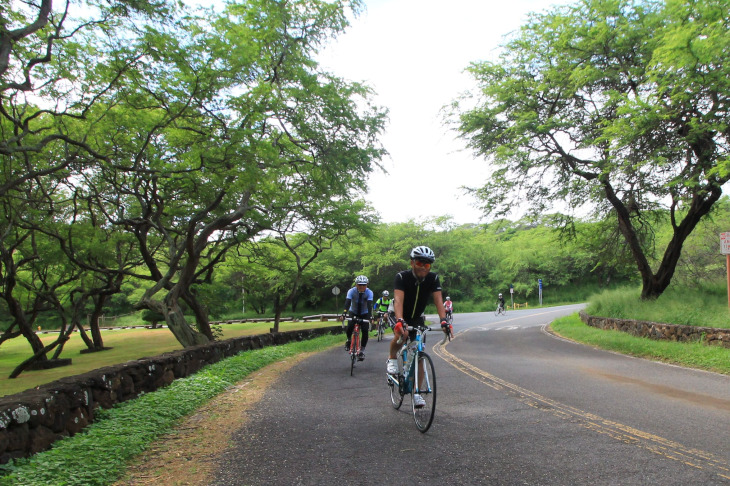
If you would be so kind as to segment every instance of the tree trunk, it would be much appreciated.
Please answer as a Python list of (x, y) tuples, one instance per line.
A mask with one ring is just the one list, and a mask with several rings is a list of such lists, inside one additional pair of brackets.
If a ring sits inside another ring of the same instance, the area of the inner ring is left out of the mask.
[(98, 351), (104, 349), (104, 345), (99, 324), (100, 318), (103, 313), (103, 307), (107, 299), (107, 295), (93, 296), (94, 306), (91, 315), (91, 319), (89, 324), (93, 342), (93, 348)]
[(208, 338), (192, 329), (186, 321), (177, 296), (174, 292), (170, 292), (165, 298), (165, 302), (153, 301), (147, 301), (149, 308), (165, 316), (166, 324), (178, 341), (184, 347), (189, 347), (209, 342)]
[[(48, 363), (52, 361), (47, 359), (47, 353), (54, 349), (57, 345), (62, 344), (69, 338), (59, 334), (59, 338), (41, 349), (31, 357), (24, 361), (12, 371), (8, 378), (12, 379), (16, 378), (25, 370), (35, 363), (41, 362)], [(67, 360), (59, 360), (63, 365), (71, 365), (71, 359)]]
[(279, 325), (282, 312), (281, 299), (279, 294), (277, 293), (274, 298), (274, 325), (273, 332), (279, 332)]
[(713, 205), (723, 195), (720, 189), (714, 189), (703, 198), (696, 195), (686, 214), (679, 225), (674, 225), (674, 213), (672, 213), (672, 220), (674, 231), (671, 239), (666, 249), (657, 271), (652, 277), (650, 284), (642, 287), (641, 299), (657, 299), (670, 284), (680, 258), (683, 245), (686, 240), (702, 218), (709, 213)]
[(215, 340), (210, 324), (207, 310), (191, 292), (184, 292), (184, 300), (195, 314), (197, 327), (199, 331), (211, 341)]
[(12, 298), (6, 300), (11, 314), (15, 319), (18, 324), (19, 330), (29, 343), (33, 353), (37, 357), (34, 361), (44, 361), (48, 359), (44, 351), (44, 346), (41, 340), (32, 328), (32, 324), (28, 322), (25, 313), (15, 299), (11, 297)]
[(659, 297), (670, 284), (680, 257), (683, 244), (704, 215), (709, 213), (713, 205), (722, 195), (721, 189), (713, 188), (703, 196), (696, 194), (684, 217), (679, 225), (675, 224), (675, 207), (671, 208), (672, 224), (674, 230), (672, 238), (666, 249), (656, 274), (652, 270), (631, 220), (629, 211), (615, 193), (610, 183), (605, 180), (600, 181), (604, 188), (607, 198), (616, 210), (619, 228), (629, 247), (642, 279), (641, 300), (653, 300)]
[(71, 324), (72, 330), (75, 326), (79, 330), (79, 334), (89, 351), (96, 351), (95, 346), (92, 338), (88, 336), (82, 324), (83, 314), (86, 302), (88, 301), (89, 296), (85, 293), (73, 301)]

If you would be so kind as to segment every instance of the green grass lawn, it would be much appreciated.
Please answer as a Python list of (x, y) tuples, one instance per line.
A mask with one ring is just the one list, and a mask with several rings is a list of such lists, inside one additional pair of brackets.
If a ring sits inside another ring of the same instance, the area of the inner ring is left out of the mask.
[[(67, 376), (80, 374), (99, 368), (146, 357), (150, 357), (183, 348), (167, 328), (150, 329), (138, 328), (136, 329), (108, 330), (102, 331), (104, 345), (113, 349), (101, 352), (80, 354), (80, 350), (87, 349), (78, 333), (74, 333), (65, 346), (61, 358), (72, 358), (72, 365), (48, 370), (24, 371), (17, 379), (7, 379), (17, 366), (30, 356), (31, 348), (25, 339), (19, 338), (3, 343), (0, 347), (0, 396), (14, 394)], [(226, 324), (219, 326), (223, 333), (222, 339), (268, 333), (274, 323), (268, 322)], [(280, 331), (285, 331), (333, 326), (340, 324), (334, 321), (324, 322), (280, 322)], [(56, 334), (40, 334), (41, 339), (46, 345), (56, 339)]]

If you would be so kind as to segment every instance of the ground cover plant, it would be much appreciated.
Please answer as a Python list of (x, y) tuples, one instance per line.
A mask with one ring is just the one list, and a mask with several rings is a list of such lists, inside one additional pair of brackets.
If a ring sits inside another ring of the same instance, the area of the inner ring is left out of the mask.
[(686, 343), (652, 340), (648, 338), (637, 337), (618, 331), (600, 329), (591, 327), (582, 322), (577, 314), (558, 319), (551, 324), (551, 328), (556, 334), (581, 343), (624, 354), (695, 368), (726, 374), (730, 374), (730, 349), (718, 346), (709, 346), (698, 342)]
[(671, 324), (688, 325), (721, 328), (730, 328), (730, 312), (728, 305), (727, 289), (725, 283), (716, 283), (693, 287), (677, 286), (670, 287), (657, 300), (647, 300), (643, 301), (639, 299), (640, 289), (629, 287), (617, 290), (605, 291), (590, 298), (586, 312), (591, 315), (606, 317), (643, 320)]

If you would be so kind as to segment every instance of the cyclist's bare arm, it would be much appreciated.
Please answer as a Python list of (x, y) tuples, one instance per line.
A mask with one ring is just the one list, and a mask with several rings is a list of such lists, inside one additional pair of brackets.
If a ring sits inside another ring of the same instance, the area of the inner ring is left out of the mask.
[(442, 291), (437, 291), (433, 293), (434, 303), (436, 306), (440, 321), (441, 320), (445, 319), (446, 313), (443, 303), (442, 295)]

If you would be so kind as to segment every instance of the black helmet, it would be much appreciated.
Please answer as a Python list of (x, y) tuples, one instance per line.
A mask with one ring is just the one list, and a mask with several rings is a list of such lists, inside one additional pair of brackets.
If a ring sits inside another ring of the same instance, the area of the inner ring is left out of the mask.
[(435, 262), (435, 256), (433, 252), (429, 247), (423, 246), (418, 246), (413, 248), (410, 254), (410, 259), (418, 259), (427, 261), (431, 263)]

